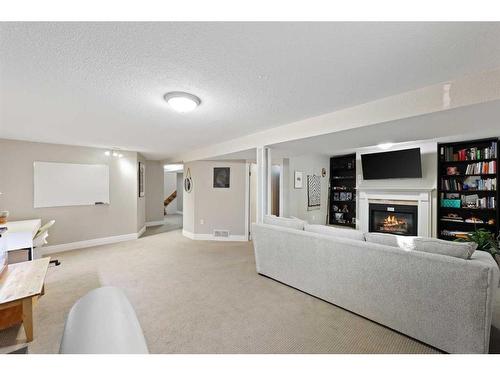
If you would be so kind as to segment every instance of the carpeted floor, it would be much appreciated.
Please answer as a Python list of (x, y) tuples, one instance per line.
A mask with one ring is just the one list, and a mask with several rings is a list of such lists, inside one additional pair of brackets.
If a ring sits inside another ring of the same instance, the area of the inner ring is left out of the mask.
[[(35, 308), (35, 340), (29, 344), (29, 353), (57, 353), (67, 313), (76, 300), (92, 289), (104, 285), (114, 285), (124, 289), (135, 308), (151, 352), (156, 353), (436, 353), (434, 349), (368, 320), (272, 280), (256, 274), (251, 243), (235, 242), (194, 241), (184, 238), (179, 230), (145, 237), (138, 240), (57, 254), (63, 265), (49, 268), (46, 285), (46, 293)], [(0, 342), (4, 345), (23, 342), (23, 328), (15, 327), (0, 333)], [(497, 308), (495, 318), (500, 321)]]
[(182, 228), (183, 226), (183, 218), (182, 214), (169, 214), (164, 216), (164, 224), (148, 227), (142, 236), (143, 237), (154, 235), (161, 233), (163, 233)]

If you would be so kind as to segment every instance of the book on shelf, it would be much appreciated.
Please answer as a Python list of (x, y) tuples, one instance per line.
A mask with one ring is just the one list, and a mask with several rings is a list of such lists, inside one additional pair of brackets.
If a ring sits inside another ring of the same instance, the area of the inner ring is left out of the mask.
[(467, 175), (491, 174), (496, 174), (497, 170), (496, 169), (496, 162), (494, 159), (493, 161), (487, 162), (481, 162), (469, 164), (467, 165), (465, 173)]
[(458, 177), (443, 177), (441, 180), (441, 190), (446, 191), (497, 191), (497, 178), (489, 178), (473, 177), (469, 176), (467, 177), (463, 176), (465, 177), (462, 182), (462, 178)]
[(466, 148), (455, 151), (454, 147), (450, 146), (441, 146), (440, 151), (440, 155), (443, 160), (448, 162), (453, 161), (465, 161), (472, 160), (493, 159), (497, 158), (497, 143), (492, 141), (489, 147), (482, 148), (476, 147)]

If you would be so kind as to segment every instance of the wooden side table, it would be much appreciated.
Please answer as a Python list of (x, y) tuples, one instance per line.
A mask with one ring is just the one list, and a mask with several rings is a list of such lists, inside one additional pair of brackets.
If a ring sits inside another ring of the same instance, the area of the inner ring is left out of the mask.
[(49, 257), (41, 259), (9, 265), (7, 269), (0, 277), (0, 330), (22, 322), (23, 324), (28, 342), (33, 341), (33, 306), (39, 296), (43, 295), (45, 278), (50, 259)]

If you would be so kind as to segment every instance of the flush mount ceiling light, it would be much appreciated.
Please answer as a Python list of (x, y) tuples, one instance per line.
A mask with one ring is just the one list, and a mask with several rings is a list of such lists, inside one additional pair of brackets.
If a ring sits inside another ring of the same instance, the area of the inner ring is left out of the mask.
[(184, 92), (170, 92), (164, 95), (165, 100), (173, 110), (178, 111), (176, 112), (184, 113), (192, 111), (201, 104), (201, 100), (197, 96)]

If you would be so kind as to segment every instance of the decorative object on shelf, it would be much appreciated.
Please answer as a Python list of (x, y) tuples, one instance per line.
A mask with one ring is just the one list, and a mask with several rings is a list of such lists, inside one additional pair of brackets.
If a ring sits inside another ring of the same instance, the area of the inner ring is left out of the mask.
[(140, 197), (144, 197), (145, 195), (145, 164), (141, 162), (138, 162), (138, 196)]
[(303, 188), (303, 172), (295, 171), (294, 178), (294, 187), (295, 189), (299, 189)]
[(230, 186), (230, 168), (228, 167), (217, 167), (213, 168), (213, 187), (216, 188), (229, 188)]
[(190, 193), (192, 190), (193, 186), (193, 182), (191, 176), (190, 169), (188, 168), (186, 173), (186, 177), (184, 179), (184, 188), (185, 192)]
[(7, 219), (9, 215), (9, 211), (0, 211), (0, 224), (5, 224), (7, 221)]
[(326, 176), (327, 173), (326, 168), (322, 168), (321, 172), (321, 176), (323, 177), (327, 177)]
[(321, 203), (321, 183), (320, 176), (314, 175), (307, 175), (307, 184), (308, 206), (308, 210), (319, 210)]

